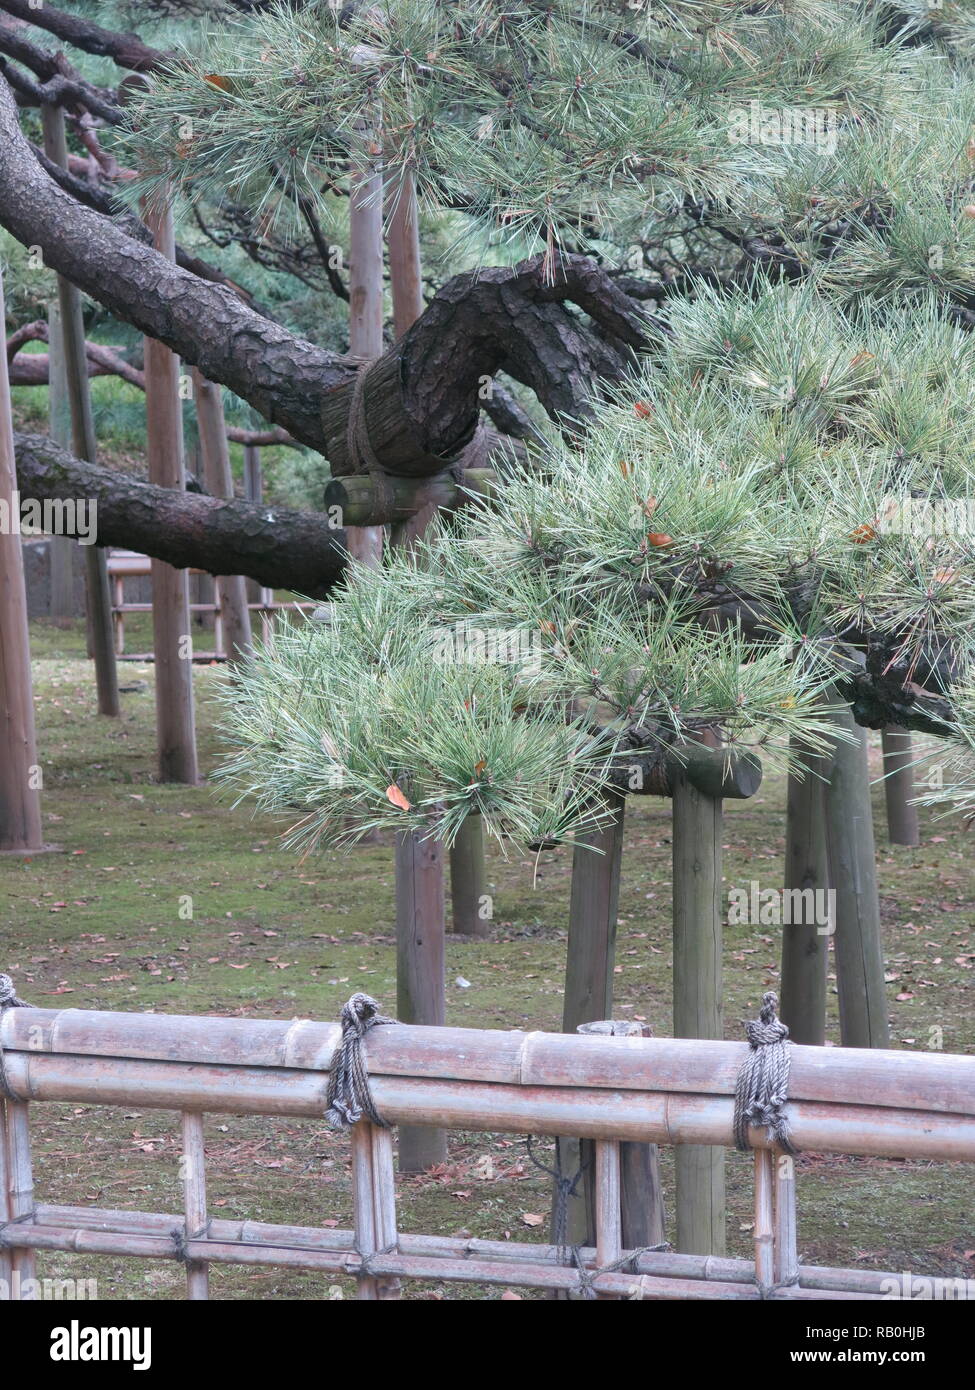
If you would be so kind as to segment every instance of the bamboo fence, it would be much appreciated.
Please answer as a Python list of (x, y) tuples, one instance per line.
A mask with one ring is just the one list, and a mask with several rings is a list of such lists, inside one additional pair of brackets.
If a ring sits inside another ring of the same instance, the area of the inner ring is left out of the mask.
[[(205, 1112), (321, 1117), (339, 1026), (307, 1020), (287, 1022), (15, 1008), (0, 1014), (0, 1041), (9, 1096), (3, 1103), (0, 1178), (6, 1221), (0, 1227), (0, 1276), (8, 1293), (32, 1280), (36, 1250), (177, 1260), (185, 1264), (188, 1298), (206, 1299), (211, 1264), (293, 1267), (354, 1277), (361, 1300), (398, 1299), (404, 1278), (547, 1290), (607, 1299), (872, 1299), (901, 1297), (902, 1274), (806, 1267), (798, 1259), (794, 1161), (770, 1147), (763, 1130), (752, 1130), (755, 1172), (754, 1261), (622, 1247), (620, 1142), (729, 1146), (732, 1138), (735, 1081), (748, 1044), (713, 1041), (486, 1031), (401, 1025), (374, 1029), (364, 1044), (377, 1109), (389, 1122), (544, 1135), (576, 1134), (595, 1141), (596, 1243), (570, 1260), (557, 1246), (397, 1234), (392, 1131), (361, 1121), (351, 1130), (354, 1230), (338, 1230), (213, 1219), (207, 1212), (202, 1116)], [(793, 1046), (788, 1112), (798, 1148), (908, 1158), (975, 1160), (975, 1056)], [(28, 1124), (29, 1105), (47, 1100), (182, 1110), (184, 1214), (95, 1210), (34, 1202)]]

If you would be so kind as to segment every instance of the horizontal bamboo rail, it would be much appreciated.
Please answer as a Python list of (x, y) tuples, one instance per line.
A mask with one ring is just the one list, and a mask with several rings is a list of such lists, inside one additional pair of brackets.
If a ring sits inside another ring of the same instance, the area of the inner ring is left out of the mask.
[[(735, 1077), (748, 1045), (728, 1042), (506, 1032), (399, 1026), (374, 1029), (365, 1043), (373, 1092), (381, 1113), (392, 1122), (650, 1142), (731, 1145)], [(6, 1055), (9, 1085), (21, 1099), (145, 1105), (226, 1113), (321, 1116), (329, 1062), (339, 1038), (338, 1026), (303, 1020), (285, 1022), (17, 1008), (0, 1018), (0, 1043)], [(799, 1148), (891, 1157), (975, 1159), (975, 1058), (958, 1055), (795, 1046), (792, 1050), (789, 1114)], [(766, 1146), (764, 1133), (753, 1131), (753, 1145)]]
[[(188, 1240), (178, 1254), (171, 1234), (180, 1218), (144, 1212), (101, 1212), (66, 1206), (39, 1206), (35, 1225), (0, 1233), (0, 1249), (16, 1239), (24, 1248), (98, 1256), (117, 1255), (174, 1261), (184, 1255), (187, 1261), (306, 1269), (360, 1278), (364, 1259), (355, 1248), (355, 1232), (217, 1220), (210, 1220), (208, 1237)], [(368, 1280), (385, 1274), (447, 1282), (472, 1282), (520, 1287), (574, 1291), (580, 1283), (576, 1271), (560, 1262), (560, 1253), (555, 1246), (408, 1235), (398, 1235), (398, 1252), (368, 1256)], [(634, 1256), (632, 1274), (614, 1270), (598, 1274), (597, 1251), (587, 1248), (578, 1253), (582, 1268), (595, 1273), (595, 1289), (608, 1294), (655, 1299), (708, 1299), (754, 1301), (761, 1297), (751, 1261), (656, 1253)], [(802, 1300), (888, 1298), (892, 1280), (900, 1287), (902, 1274), (800, 1267), (799, 1285), (788, 1292), (790, 1298)]]
[[(172, 1232), (181, 1219), (176, 1215), (45, 1204), (36, 1206), (37, 1226), (46, 1249), (82, 1250), (90, 1237), (135, 1237), (154, 1238), (161, 1242), (153, 1257), (176, 1259)], [(290, 1256), (308, 1251), (314, 1261), (318, 1254), (347, 1256), (355, 1251), (354, 1231), (213, 1218), (208, 1225), (208, 1239), (221, 1247), (242, 1246), (257, 1255), (242, 1262), (274, 1264), (276, 1251), (283, 1250)], [(555, 1245), (400, 1233), (397, 1240), (400, 1253), (429, 1259), (444, 1257), (454, 1262), (554, 1264), (561, 1254)], [(743, 1259), (664, 1252), (637, 1254), (632, 1265), (636, 1274), (695, 1281), (749, 1285), (746, 1297), (757, 1297), (752, 1261)], [(814, 1293), (855, 1291), (864, 1295), (882, 1295), (890, 1280), (903, 1278), (899, 1273), (802, 1265), (798, 1267), (799, 1286)], [(597, 1268), (595, 1248), (581, 1248), (578, 1259), (585, 1269)], [(203, 1248), (206, 1242), (190, 1243), (190, 1252)], [(0, 1234), (0, 1248), (12, 1237)], [(125, 1253), (113, 1247), (97, 1253)]]

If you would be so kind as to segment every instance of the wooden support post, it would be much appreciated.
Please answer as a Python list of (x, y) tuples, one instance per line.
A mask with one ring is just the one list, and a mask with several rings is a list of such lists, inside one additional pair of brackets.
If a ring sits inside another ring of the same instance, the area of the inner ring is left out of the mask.
[[(197, 368), (193, 368), (193, 383), (205, 486), (214, 497), (233, 498), (234, 490), (220, 386), (205, 379)], [(230, 661), (240, 662), (249, 658), (252, 650), (252, 633), (245, 579), (241, 576), (219, 576), (216, 581), (216, 599), (219, 615), (215, 623), (215, 644), (218, 652), (223, 650)]]
[(911, 732), (901, 726), (889, 725), (881, 734), (883, 755), (884, 783), (888, 836), (892, 845), (919, 846), (920, 838), (917, 806), (910, 804), (914, 793), (913, 753)]
[[(397, 949), (397, 1016), (401, 1022), (439, 1026), (445, 1021), (445, 908), (442, 841), (432, 838), (423, 839), (411, 832), (397, 835), (395, 873)], [(399, 1167), (402, 1172), (419, 1172), (445, 1161), (447, 1152), (445, 1131), (404, 1124), (399, 1131)]]
[(666, 1240), (665, 1204), (659, 1169), (659, 1153), (657, 1145), (624, 1141), (620, 1143), (621, 1158), (622, 1210), (622, 1236), (624, 1249), (637, 1249), (662, 1245)]
[[(205, 1236), (208, 1222), (206, 1192), (205, 1155), (202, 1113), (185, 1111), (182, 1114), (182, 1172), (184, 1199), (185, 1232), (187, 1241)], [(186, 1260), (187, 1298), (192, 1301), (203, 1301), (209, 1299), (209, 1283), (208, 1266), (205, 1261)]]
[[(699, 791), (682, 772), (673, 782), (673, 827), (672, 834), (674, 955), (673, 959), (674, 1035), (679, 1038), (722, 1038), (722, 923), (721, 854), (722, 800)], [(677, 1248), (680, 1252), (723, 1255), (726, 1249), (724, 1155), (723, 1148), (683, 1144), (676, 1149)]]
[[(349, 216), (350, 236), (349, 259), (349, 353), (362, 364), (379, 358), (383, 351), (383, 276), (384, 264), (382, 174), (376, 158), (370, 158), (353, 171), (350, 181)], [(346, 543), (350, 554), (362, 564), (377, 568), (382, 562), (384, 532), (381, 526), (346, 528)]]
[[(376, 1199), (374, 1190), (372, 1128), (368, 1121), (362, 1120), (353, 1125), (351, 1132), (351, 1162), (354, 1216), (355, 1248), (364, 1261), (377, 1254), (379, 1247), (376, 1220)], [(375, 1301), (379, 1298), (377, 1277), (361, 1273), (357, 1278), (357, 1299), (364, 1301)]]
[[(81, 295), (77, 288), (62, 276), (57, 279), (63, 351), (70, 408), (73, 451), (78, 458), (91, 463), (97, 462), (97, 446), (91, 404)], [(105, 549), (93, 544), (82, 546), (85, 564), (89, 639), (94, 660), (99, 714), (117, 718), (120, 712), (114, 636)], [(43, 105), (42, 110), (45, 148), (49, 158), (66, 168), (68, 160), (64, 129), (64, 114), (60, 108)]]
[[(8, 1099), (0, 1100), (0, 1138), (4, 1151), (2, 1171), (7, 1222), (27, 1224), (33, 1216), (34, 1202), (28, 1111), (27, 1103)], [(10, 1251), (11, 1271), (10, 1294), (14, 1300), (31, 1301), (38, 1299), (36, 1279), (36, 1254), (33, 1248), (13, 1246)]]
[[(625, 796), (612, 789), (607, 792), (613, 813), (607, 825), (587, 836), (578, 837), (574, 848), (562, 1026), (564, 1032), (641, 1032), (639, 1025), (616, 1024), (611, 1021), (612, 1012), (615, 948), (624, 830)], [(664, 1239), (664, 1212), (656, 1146), (624, 1143), (621, 1150), (624, 1177), (621, 1202), (627, 1248), (658, 1244)], [(595, 1241), (594, 1149), (590, 1141), (568, 1138), (560, 1139), (560, 1160), (568, 1177), (580, 1167), (583, 1172), (568, 1210), (568, 1237), (571, 1243), (590, 1245)]]
[[(377, 1245), (381, 1252), (391, 1252), (397, 1249), (397, 1233), (394, 1162), (392, 1133), (391, 1129), (370, 1125), (372, 1153), (372, 1178), (375, 1206), (375, 1225)], [(398, 1278), (387, 1275), (377, 1279), (377, 1297), (384, 1302), (401, 1299), (401, 1284)]]
[[(48, 305), (47, 315), (48, 325), (49, 369), (48, 407), (49, 432), (50, 438), (70, 452), (72, 445), (71, 416), (61, 324), (60, 307), (55, 297)], [(76, 543), (71, 537), (51, 535), (49, 539), (50, 616), (55, 625), (61, 628), (70, 626), (74, 610), (73, 560)]]
[[(3, 742), (0, 748), (0, 852), (39, 850), (42, 846), (40, 795), (41, 776), (37, 753), (25, 581), (18, 511), (16, 526), (12, 514), (19, 505), (6, 354), (0, 364), (0, 512), (5, 512), (8, 524), (0, 525), (0, 717), (3, 723)], [(5, 322), (3, 287), (0, 274), (0, 323)]]
[[(576, 837), (573, 856), (563, 1002), (562, 1032), (576, 1032), (589, 1023), (611, 1019), (618, 905), (624, 829), (625, 795), (612, 789), (607, 793), (613, 813), (610, 820), (596, 831)], [(567, 1235), (570, 1244), (592, 1245), (595, 1241), (595, 1173), (593, 1142), (567, 1137), (559, 1140), (559, 1155), (563, 1173), (570, 1177), (580, 1168), (582, 1175), (568, 1204)]]
[[(196, 746), (191, 634), (186, 571), (176, 569), (154, 558), (151, 562), (159, 780), (166, 782), (197, 784), (199, 777)], [(174, 354), (163, 344), (147, 336), (144, 341), (148, 471), (150, 483), (181, 490), (185, 485), (181, 402), (179, 392), (180, 363)], [(171, 207), (156, 199), (144, 209), (145, 221), (151, 230), (156, 250), (172, 259), (176, 251)]]
[[(621, 1217), (621, 1203), (622, 1197), (620, 1151), (619, 1142), (611, 1140), (595, 1141), (596, 1235), (596, 1263), (598, 1268), (609, 1266), (619, 1261), (623, 1250)], [(612, 1298), (612, 1295), (596, 1295), (601, 1298)]]
[(798, 770), (788, 774), (784, 887), (792, 895), (791, 921), (782, 927), (781, 1018), (788, 1025), (793, 1042), (821, 1046), (825, 1044), (828, 947), (833, 921), (822, 922), (823, 913), (816, 910), (831, 902), (825, 814), (826, 782), (830, 768), (829, 757), (811, 754), (804, 746), (794, 741), (793, 752), (803, 765), (801, 777)]
[(492, 915), (485, 893), (485, 860), (483, 822), (480, 814), (472, 814), (466, 818), (450, 850), (450, 877), (453, 932), (467, 936), (484, 937), (489, 935)]
[(853, 741), (836, 740), (831, 775), (826, 794), (826, 819), (830, 869), (835, 898), (835, 923), (834, 948), (839, 1002), (841, 1043), (848, 1047), (888, 1047), (889, 1035), (881, 927), (865, 730), (856, 725), (849, 708), (834, 716), (838, 728), (853, 736)]
[(419, 213), (413, 175), (408, 173), (397, 191), (390, 211), (387, 238), (395, 338), (400, 339), (424, 311), (419, 233)]

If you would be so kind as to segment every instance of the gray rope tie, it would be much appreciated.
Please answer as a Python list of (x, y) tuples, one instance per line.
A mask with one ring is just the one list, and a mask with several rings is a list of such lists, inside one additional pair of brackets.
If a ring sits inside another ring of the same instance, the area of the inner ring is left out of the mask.
[(556, 1167), (550, 1168), (535, 1156), (532, 1146), (533, 1137), (526, 1134), (526, 1152), (533, 1165), (553, 1179), (555, 1186), (553, 1201), (553, 1243), (557, 1249), (557, 1257), (560, 1264), (578, 1263), (578, 1246), (570, 1246), (567, 1240), (568, 1226), (568, 1200), (576, 1195), (576, 1189), (587, 1165), (581, 1165), (572, 1177), (565, 1175), (562, 1169), (560, 1140), (556, 1139)]
[[(192, 1234), (188, 1232), (185, 1224), (180, 1227), (176, 1227), (169, 1233), (175, 1248), (175, 1258), (179, 1263), (186, 1264), (191, 1262), (191, 1258), (188, 1252), (189, 1242), (209, 1239), (210, 1224), (209, 1219), (202, 1228)], [(196, 1258), (194, 1262), (203, 1262)]]
[(362, 1046), (365, 1035), (373, 1026), (396, 1023), (394, 1019), (380, 1015), (378, 1002), (365, 993), (355, 993), (341, 1009), (341, 1038), (329, 1065), (329, 1080), (326, 1095), (326, 1121), (332, 1129), (348, 1129), (365, 1116), (375, 1125), (389, 1127), (377, 1112), (372, 1096)]
[(776, 1143), (787, 1154), (797, 1153), (791, 1139), (791, 1130), (784, 1108), (787, 1103), (791, 1058), (788, 1027), (777, 1018), (778, 995), (771, 991), (764, 994), (759, 1019), (746, 1022), (745, 1027), (749, 1050), (737, 1075), (734, 1116), (734, 1135), (736, 1147), (743, 1152), (750, 1148), (748, 1133), (750, 1125), (765, 1126), (769, 1142)]
[[(17, 996), (13, 980), (8, 974), (0, 974), (0, 1018), (10, 1008), (21, 1007), (26, 1009), (32, 1006)], [(5, 1060), (2, 1044), (0, 1044), (0, 1092), (7, 1100), (18, 1101), (22, 1099), (11, 1089), (6, 1073)]]
[(355, 473), (361, 473), (363, 464), (373, 481), (376, 491), (377, 504), (383, 512), (392, 511), (393, 495), (389, 476), (377, 457), (369, 438), (365, 402), (365, 389), (368, 372), (373, 363), (369, 361), (359, 367), (354, 383), (347, 425), (346, 443), (351, 467)]

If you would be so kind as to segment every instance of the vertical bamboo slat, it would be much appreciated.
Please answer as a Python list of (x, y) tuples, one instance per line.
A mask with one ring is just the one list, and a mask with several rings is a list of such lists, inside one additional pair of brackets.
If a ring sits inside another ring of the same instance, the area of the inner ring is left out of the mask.
[[(397, 1245), (395, 1178), (392, 1131), (387, 1128), (369, 1125), (371, 1134), (372, 1170), (373, 1189), (375, 1200), (375, 1228), (378, 1248), (384, 1252), (395, 1250)], [(377, 1279), (377, 1295), (380, 1300), (387, 1301), (401, 1299), (401, 1284), (399, 1278), (387, 1275)]]
[[(182, 1116), (182, 1168), (186, 1238), (190, 1240), (206, 1231), (208, 1221), (206, 1195), (205, 1155), (202, 1113), (183, 1111)], [(193, 1301), (207, 1300), (209, 1296), (209, 1282), (208, 1265), (205, 1261), (188, 1260), (186, 1264), (187, 1298)]]
[[(603, 1268), (619, 1262), (623, 1249), (621, 1215), (622, 1190), (621, 1177), (620, 1148), (618, 1141), (602, 1140), (595, 1143), (596, 1235), (596, 1267)], [(603, 1299), (612, 1295), (598, 1295)]]
[(774, 1246), (773, 1276), (776, 1284), (789, 1286), (798, 1281), (799, 1269), (797, 1242), (797, 1227), (795, 1161), (791, 1155), (776, 1153), (774, 1157), (773, 1182), (775, 1237)]
[[(4, 1099), (0, 1099), (0, 1218), (5, 1224), (12, 1219), (9, 1150), (7, 1139), (8, 1124), (7, 1115), (8, 1102)], [(12, 1297), (12, 1280), (14, 1251), (7, 1247), (0, 1247), (0, 1300), (9, 1301)]]
[[(350, 1131), (355, 1243), (355, 1249), (365, 1260), (378, 1252), (376, 1210), (377, 1206), (374, 1181), (372, 1127), (367, 1121), (362, 1120), (355, 1124)], [(379, 1299), (378, 1280), (374, 1275), (362, 1274), (357, 1276), (357, 1298), (361, 1301), (375, 1301)]]
[[(28, 1111), (26, 1103), (6, 1099), (2, 1102), (3, 1110), (0, 1140), (4, 1149), (3, 1176), (6, 1220), (13, 1222), (25, 1221), (32, 1215), (34, 1208), (33, 1183)], [(32, 1248), (15, 1246), (9, 1251), (12, 1277), (11, 1298), (18, 1300), (35, 1300), (38, 1295), (36, 1283), (36, 1254)]]
[[(199, 781), (197, 756), (187, 573), (154, 558), (151, 562), (158, 764), (160, 781), (195, 784)], [(181, 400), (179, 394), (179, 360), (164, 344), (146, 336), (144, 343), (148, 477), (151, 483), (180, 490), (185, 486)], [(155, 249), (172, 260), (176, 254), (172, 209), (157, 198), (144, 211), (145, 221), (152, 232)]]
[(775, 1236), (773, 1194), (773, 1170), (776, 1156), (769, 1150), (754, 1150), (754, 1221), (753, 1234), (755, 1278), (761, 1288), (770, 1288), (774, 1281), (774, 1240)]
[[(675, 777), (672, 791), (674, 1033), (676, 1038), (722, 1038), (721, 801), (698, 791), (681, 772)], [(687, 1253), (724, 1255), (726, 1248), (724, 1150), (713, 1146), (685, 1145), (676, 1150), (677, 1250)]]

